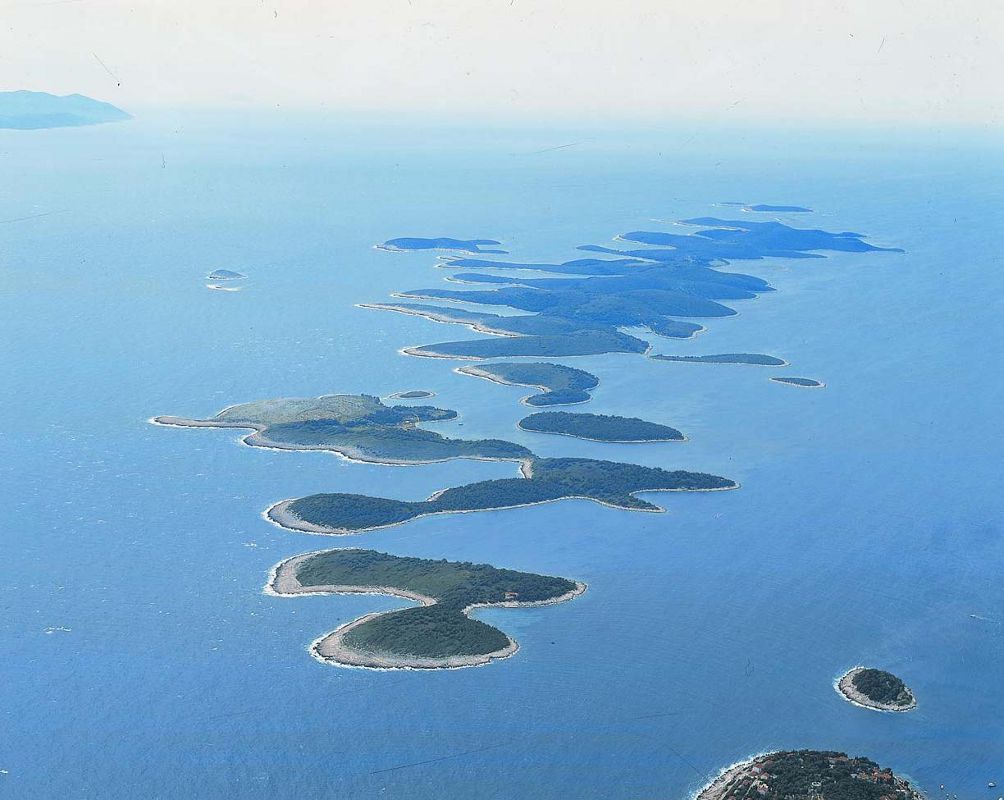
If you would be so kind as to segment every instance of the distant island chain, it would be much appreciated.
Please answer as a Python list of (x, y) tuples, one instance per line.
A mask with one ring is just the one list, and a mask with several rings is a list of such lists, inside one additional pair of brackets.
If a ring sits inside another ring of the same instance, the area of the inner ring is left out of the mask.
[[(435, 266), (451, 271), (450, 282), (465, 288), (432, 287), (397, 291), (390, 302), (359, 298), (358, 306), (465, 326), (482, 336), (403, 347), (402, 355), (464, 362), (455, 373), (532, 391), (518, 401), (536, 409), (517, 422), (527, 446), (502, 438), (453, 439), (422, 426), (458, 418), (458, 411), (422, 404), (434, 391), (386, 387), (387, 395), (343, 394), (253, 400), (229, 406), (211, 416), (156, 416), (150, 421), (171, 427), (245, 429), (242, 442), (252, 447), (328, 451), (351, 461), (390, 465), (432, 464), (456, 458), (513, 462), (513, 476), (447, 487), (424, 499), (328, 492), (275, 500), (263, 513), (267, 520), (289, 531), (338, 536), (366, 534), (430, 515), (487, 512), (578, 498), (627, 511), (658, 512), (664, 509), (639, 495), (654, 492), (705, 492), (738, 489), (736, 480), (710, 473), (587, 457), (544, 457), (533, 451), (550, 436), (584, 439), (595, 452), (619, 442), (667, 457), (687, 446), (688, 435), (667, 420), (551, 409), (590, 402), (601, 378), (559, 361), (570, 357), (621, 354), (659, 361), (675, 371), (761, 368), (773, 384), (822, 389), (822, 379), (775, 374), (797, 360), (788, 353), (655, 353), (651, 340), (684, 343), (717, 319), (737, 314), (731, 304), (775, 291), (763, 278), (727, 270), (731, 262), (780, 258), (807, 261), (823, 258), (825, 252), (876, 254), (903, 251), (869, 244), (862, 234), (793, 227), (774, 215), (813, 213), (805, 206), (725, 203), (742, 209), (742, 219), (699, 217), (682, 220), (667, 231), (634, 231), (617, 235), (614, 246), (585, 244), (578, 248), (589, 256), (558, 263), (504, 260), (503, 242), (491, 238), (397, 237), (376, 246), (391, 254), (441, 253)], [(315, 659), (326, 664), (372, 669), (449, 669), (489, 665), (517, 654), (520, 645), (502, 629), (475, 619), (480, 607), (525, 608), (572, 601), (587, 589), (582, 581), (465, 562), (423, 559), (356, 548), (339, 548), (294, 555), (273, 566), (264, 591), (280, 598), (357, 593), (392, 595), (415, 604), (403, 609), (367, 614), (320, 635), (307, 648)], [(837, 752), (804, 750), (767, 753), (728, 768), (699, 792), (696, 800), (920, 800), (921, 795), (906, 781), (869, 760)], [(913, 692), (896, 675), (858, 666), (837, 679), (835, 687), (844, 700), (867, 709), (904, 712), (917, 706)], [(243, 275), (220, 269), (208, 275), (214, 281), (238, 281)], [(803, 403), (828, 396), (805, 393)]]

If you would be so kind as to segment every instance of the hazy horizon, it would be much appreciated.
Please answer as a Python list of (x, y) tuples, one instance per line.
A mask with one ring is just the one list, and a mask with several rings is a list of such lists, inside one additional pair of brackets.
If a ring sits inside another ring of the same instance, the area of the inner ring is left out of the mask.
[(677, 120), (699, 124), (797, 124), (807, 126), (948, 126), (998, 130), (1002, 120), (995, 33), (1004, 29), (1004, 8), (982, 0), (946, 14), (940, 3), (855, 2), (823, 7), (783, 0), (746, 4), (733, 0), (698, 7), (642, 0), (614, 15), (598, 2), (534, 4), (519, 0), (495, 3), (356, 1), (331, 5), (303, 0), (248, 7), (231, 2), (206, 7), (188, 0), (167, 6), (133, 8), (122, 0), (7, 3), (0, 39), (3, 88), (85, 94), (126, 108), (319, 110), (338, 113), (406, 113), (511, 121), (572, 119), (603, 124), (644, 124)]

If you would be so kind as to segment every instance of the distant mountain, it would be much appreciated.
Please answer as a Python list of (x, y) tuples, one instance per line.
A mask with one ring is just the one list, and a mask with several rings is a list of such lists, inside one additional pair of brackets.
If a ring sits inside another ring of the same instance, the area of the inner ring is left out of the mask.
[(20, 90), (0, 93), (0, 129), (10, 129), (29, 130), (90, 125), (131, 119), (131, 115), (112, 105), (78, 94), (59, 96), (47, 93)]

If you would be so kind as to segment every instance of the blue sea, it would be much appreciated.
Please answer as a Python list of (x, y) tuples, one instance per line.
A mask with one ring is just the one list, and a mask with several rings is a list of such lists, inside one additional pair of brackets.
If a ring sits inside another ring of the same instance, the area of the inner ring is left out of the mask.
[[(148, 114), (124, 125), (0, 134), (0, 491), (2, 495), (0, 614), (0, 798), (466, 798), (686, 798), (726, 765), (765, 749), (832, 749), (867, 756), (913, 780), (934, 799), (996, 800), (988, 781), (1004, 779), (1004, 494), (1001, 490), (1004, 146), (965, 132), (710, 130), (534, 130), (370, 120)], [(400, 235), (500, 239), (516, 261), (569, 260), (627, 230), (661, 230), (679, 218), (737, 214), (722, 201), (808, 205), (815, 213), (778, 215), (789, 224), (855, 232), (905, 253), (830, 254), (826, 260), (735, 261), (730, 268), (765, 278), (779, 291), (736, 303), (738, 316), (712, 320), (694, 340), (649, 339), (663, 353), (765, 352), (792, 362), (787, 370), (659, 362), (625, 354), (562, 359), (601, 378), (585, 411), (643, 417), (684, 430), (687, 443), (605, 444), (517, 431), (527, 391), (453, 374), (461, 362), (400, 356), (399, 347), (478, 336), (465, 328), (355, 307), (402, 290), (442, 285), (434, 253), (384, 253), (372, 245)], [(232, 403), (267, 397), (428, 389), (461, 417), (435, 429), (450, 436), (510, 438), (545, 456), (583, 456), (728, 475), (742, 486), (728, 493), (645, 495), (668, 513), (631, 513), (577, 500), (499, 512), (432, 517), (346, 539), (285, 532), (258, 516), (273, 501), (329, 490), (420, 500), (442, 487), (515, 474), (514, 464), (461, 461), (405, 468), (350, 463), (331, 455), (240, 447), (238, 431), (156, 428), (152, 415), (208, 416)], [(310, 641), (363, 613), (402, 606), (395, 598), (367, 596), (276, 598), (261, 593), (271, 565), (298, 552), (349, 544), (407, 556), (468, 560), (586, 581), (584, 596), (556, 607), (478, 612), (521, 643), (517, 656), (476, 670), (380, 672), (324, 666), (306, 652)], [(850, 706), (832, 688), (836, 676), (861, 663), (900, 674), (920, 700), (912, 714), (878, 714)], [(204, 275), (221, 267), (248, 274), (238, 293), (208, 290)], [(774, 373), (822, 379), (822, 391), (769, 382)]]

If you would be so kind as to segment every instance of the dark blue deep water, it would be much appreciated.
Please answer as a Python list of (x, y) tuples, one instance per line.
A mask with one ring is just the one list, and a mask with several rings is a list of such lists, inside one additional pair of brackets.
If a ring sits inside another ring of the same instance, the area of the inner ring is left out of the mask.
[[(726, 764), (765, 749), (809, 747), (866, 755), (913, 779), (934, 798), (996, 799), (986, 782), (1004, 778), (1002, 399), (1002, 161), (999, 147), (959, 137), (910, 142), (857, 135), (677, 132), (641, 135), (423, 130), (415, 135), (307, 122), (150, 119), (89, 129), (0, 133), (0, 491), (2, 495), (0, 614), (0, 796), (16, 798), (600, 798), (685, 797)], [(719, 201), (805, 205), (815, 212), (779, 216), (792, 225), (856, 232), (906, 253), (834, 254), (824, 260), (737, 261), (731, 268), (763, 277), (779, 290), (744, 302), (693, 340), (652, 339), (663, 353), (767, 352), (792, 362), (789, 369), (664, 363), (624, 354), (563, 359), (601, 378), (585, 411), (638, 416), (682, 429), (687, 443), (603, 444), (517, 431), (525, 391), (453, 374), (459, 362), (399, 356), (399, 347), (477, 336), (463, 328), (353, 306), (442, 280), (433, 253), (382, 253), (372, 245), (400, 235), (498, 239), (517, 261), (567, 261), (625, 231), (667, 229), (666, 220), (741, 213)], [(326, 490), (420, 499), (445, 486), (514, 474), (513, 464), (464, 462), (402, 468), (347, 463), (330, 455), (240, 448), (235, 431), (162, 429), (146, 423), (153, 414), (208, 416), (230, 403), (279, 396), (424, 389), (462, 416), (439, 432), (516, 440), (544, 456), (583, 456), (713, 472), (742, 482), (738, 492), (647, 496), (669, 513), (637, 514), (575, 500), (525, 509), (424, 519), (338, 541), (280, 530), (258, 516), (272, 501)], [(481, 612), (522, 643), (517, 657), (484, 668), (435, 672), (378, 672), (323, 666), (306, 653), (309, 641), (362, 613), (402, 605), (383, 597), (272, 598), (261, 593), (270, 566), (297, 552), (349, 543), (403, 555), (469, 560), (588, 581), (588, 593), (559, 607)], [(894, 670), (915, 690), (920, 708), (908, 715), (876, 714), (849, 706), (832, 689), (833, 678), (858, 662)], [(223, 267), (248, 274), (242, 292), (209, 291), (204, 274)], [(768, 381), (776, 373), (820, 378), (827, 388), (807, 391)]]

